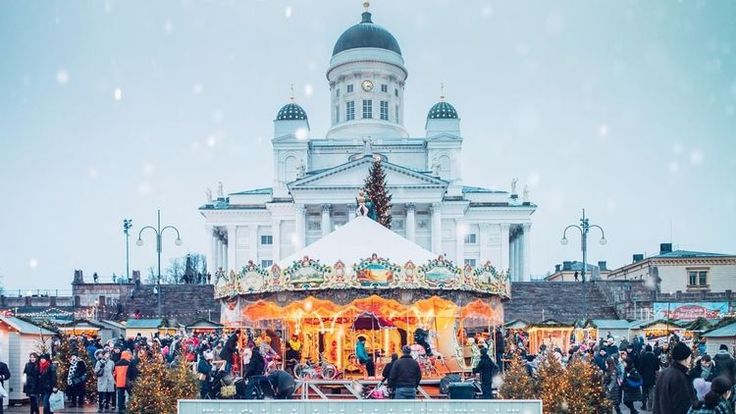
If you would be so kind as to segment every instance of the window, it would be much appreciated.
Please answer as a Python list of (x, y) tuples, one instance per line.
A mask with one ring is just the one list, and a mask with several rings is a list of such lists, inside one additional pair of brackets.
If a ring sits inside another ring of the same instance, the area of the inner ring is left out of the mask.
[(688, 286), (693, 287), (703, 287), (707, 286), (707, 270), (688, 270)]
[(399, 95), (398, 90), (399, 89), (395, 88), (394, 93), (397, 98)]
[(338, 104), (335, 108), (335, 123), (339, 123), (340, 121), (340, 108)]
[(381, 92), (387, 93), (388, 91), (388, 85), (384, 84), (381, 84)]
[(353, 84), (348, 84), (347, 87), (347, 93), (352, 93), (354, 89), (354, 88)]
[(354, 101), (349, 101), (347, 102), (346, 103), (346, 121), (354, 120), (355, 118), (355, 114)]
[(400, 123), (399, 116), (399, 107), (397, 104), (395, 107), (395, 121), (396, 123)]
[(338, 97), (340, 96), (340, 88), (336, 88), (335, 92), (335, 96)]
[(261, 245), (272, 245), (273, 243), (272, 235), (262, 235), (261, 238)]
[(474, 233), (468, 233), (470, 234), (466, 234), (464, 239), (465, 244), (476, 244), (477, 242), (477, 235)]
[(273, 260), (261, 260), (261, 267), (264, 268), (270, 268), (273, 264)]
[(362, 103), (362, 118), (365, 119), (371, 119), (372, 117), (372, 100), (363, 100)]
[(388, 101), (380, 101), (380, 119), (383, 120), (388, 120)]
[(307, 231), (320, 231), (321, 229), (321, 215), (319, 214), (309, 214), (307, 217)]
[(465, 259), (464, 262), (465, 265), (470, 265), (471, 267), (475, 267), (476, 265), (476, 259)]

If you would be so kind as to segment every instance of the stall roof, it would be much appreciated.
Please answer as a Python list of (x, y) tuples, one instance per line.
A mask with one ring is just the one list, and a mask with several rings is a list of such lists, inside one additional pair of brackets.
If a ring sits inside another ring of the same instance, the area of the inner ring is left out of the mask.
[(283, 269), (306, 256), (312, 259), (318, 260), (323, 264), (332, 265), (341, 260), (347, 267), (369, 258), (374, 254), (395, 264), (403, 265), (410, 261), (418, 265), (426, 263), (437, 258), (435, 254), (408, 240), (371, 219), (363, 216), (359, 216), (296, 253), (280, 261), (278, 265)]
[(162, 326), (162, 319), (128, 319), (126, 323), (126, 329), (156, 329)]
[(36, 334), (51, 335), (55, 335), (55, 333), (51, 331), (31, 323), (15, 317), (4, 316), (0, 316), (0, 321), (5, 323), (17, 330), (22, 334)]
[(188, 325), (186, 325), (186, 329), (197, 328), (215, 328), (215, 329), (224, 327), (223, 326), (223, 325), (210, 320), (204, 319), (200, 319)]
[(86, 326), (93, 327), (99, 329), (105, 329), (105, 326), (97, 322), (90, 321), (86, 319), (80, 319), (64, 323), (59, 325), (60, 328), (64, 328), (79, 327)]
[(575, 325), (560, 322), (556, 320), (552, 319), (548, 319), (538, 323), (534, 323), (529, 325), (531, 327), (558, 327), (573, 328), (574, 326)]
[(603, 319), (594, 319), (589, 321), (588, 325), (591, 325), (599, 329), (630, 329), (631, 325), (627, 320)]
[(732, 337), (736, 336), (736, 320), (734, 322), (706, 333), (702, 336), (709, 338), (726, 337)]
[(106, 325), (119, 329), (124, 329), (127, 327), (126, 326), (118, 322), (110, 320), (103, 320), (99, 321), (101, 324)]
[(669, 326), (680, 328), (680, 325), (676, 324), (673, 320), (660, 319), (649, 321), (636, 321), (632, 322), (631, 329), (644, 329), (650, 326), (661, 323), (671, 325)]
[(522, 329), (530, 325), (527, 321), (520, 319), (516, 319), (504, 324), (505, 329), (506, 328), (513, 329)]

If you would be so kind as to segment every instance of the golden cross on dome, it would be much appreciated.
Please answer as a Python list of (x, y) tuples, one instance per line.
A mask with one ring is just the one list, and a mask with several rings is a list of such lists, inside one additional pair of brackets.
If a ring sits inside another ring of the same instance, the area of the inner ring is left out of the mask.
[(441, 87), (440, 101), (444, 101), (445, 97), (445, 87), (444, 83), (441, 83), (440, 87)]
[(290, 85), (290, 101), (294, 101), (295, 98), (294, 93), (294, 85), (292, 82)]

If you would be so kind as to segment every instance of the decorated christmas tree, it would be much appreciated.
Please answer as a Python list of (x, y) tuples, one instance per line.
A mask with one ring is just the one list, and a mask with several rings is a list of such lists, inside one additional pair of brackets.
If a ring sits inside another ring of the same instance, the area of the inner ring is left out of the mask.
[(71, 345), (68, 336), (61, 334), (59, 344), (55, 351), (55, 353), (52, 357), (57, 364), (57, 388), (63, 391), (67, 389), (67, 377), (69, 370), (69, 366), (72, 353)]
[(153, 350), (152, 356), (145, 352), (139, 352), (139, 362), (138, 364), (139, 374), (134, 384), (131, 399), (128, 408), (129, 414), (145, 414), (156, 413), (167, 414), (176, 412), (176, 401), (172, 396), (173, 389), (169, 386), (167, 378), (167, 370), (160, 352)]
[(611, 402), (607, 399), (604, 387), (603, 387), (601, 374), (599, 369), (591, 363), (581, 358), (577, 358), (568, 364), (566, 371), (566, 381), (569, 387), (572, 392), (568, 395), (567, 402), (568, 412), (572, 414), (606, 414), (611, 412), (612, 408)]
[(543, 411), (546, 413), (560, 413), (567, 412), (568, 400), (571, 390), (565, 370), (557, 357), (550, 353), (541, 363), (538, 370), (539, 392), (539, 397), (543, 403)]
[(85, 386), (87, 401), (93, 403), (97, 401), (97, 377), (94, 370), (96, 362), (92, 357), (91, 359), (84, 345), (83, 341), (79, 340), (77, 343), (77, 356), (84, 361), (87, 369), (87, 376)]
[[(373, 209), (375, 210), (375, 220), (387, 228), (391, 228), (391, 223), (392, 217), (390, 213), (392, 196), (388, 192), (386, 188), (385, 177), (385, 173), (382, 167), (380, 157), (376, 156), (370, 169), (369, 174), (365, 181), (365, 189)], [(369, 213), (369, 216), (373, 215)]]
[(534, 383), (527, 370), (526, 365), (519, 355), (514, 355), (507, 370), (504, 375), (503, 382), (499, 391), (502, 398), (507, 399), (536, 399)]
[(172, 399), (175, 401), (181, 399), (193, 399), (198, 398), (199, 384), (190, 364), (183, 357), (179, 357), (176, 361), (175, 368), (168, 370), (168, 386), (172, 391)]

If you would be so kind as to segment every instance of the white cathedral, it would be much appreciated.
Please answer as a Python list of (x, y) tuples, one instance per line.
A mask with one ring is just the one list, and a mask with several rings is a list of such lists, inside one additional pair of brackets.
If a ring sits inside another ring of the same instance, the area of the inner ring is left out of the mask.
[(508, 270), (512, 281), (529, 280), (531, 217), (537, 206), (516, 194), (516, 181), (509, 192), (463, 184), (460, 119), (456, 109), (442, 97), (427, 112), (424, 137), (412, 137), (404, 125), (404, 93), (408, 73), (397, 40), (389, 31), (373, 22), (371, 13), (365, 11), (360, 22), (347, 29), (337, 40), (326, 74), (331, 94), (331, 125), (324, 138), (312, 136), (306, 111), (292, 100), (279, 110), (274, 121), (272, 187), (247, 190), (224, 195), (220, 186), (217, 197), (199, 209), (205, 220), (211, 243), (209, 257), (210, 269), (238, 270), (251, 261), (267, 268), (326, 235), (355, 216), (357, 194), (375, 157), (381, 157), (388, 189), (392, 196), (392, 230), (409, 240), (460, 265), (479, 266), (489, 261), (498, 269)]

